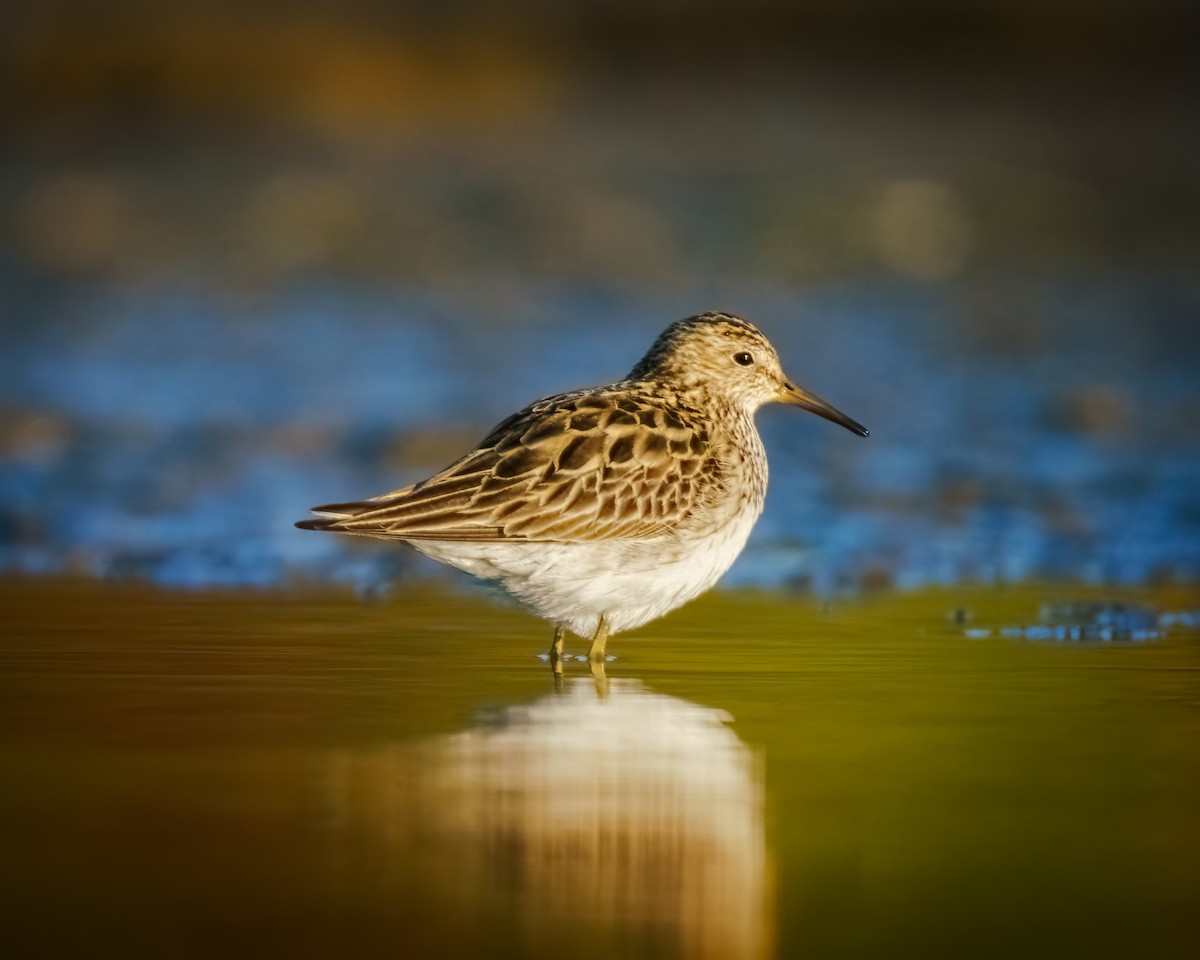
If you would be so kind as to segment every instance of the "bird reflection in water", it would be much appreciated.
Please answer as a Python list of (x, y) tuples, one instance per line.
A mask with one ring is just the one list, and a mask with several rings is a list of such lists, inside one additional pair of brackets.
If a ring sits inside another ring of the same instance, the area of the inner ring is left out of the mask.
[(340, 821), (375, 837), (374, 856), (390, 858), (395, 889), (409, 888), (418, 871), (423, 896), (437, 899), (435, 911), (455, 915), (467, 926), (501, 917), (519, 956), (561, 956), (564, 936), (590, 939), (589, 955), (748, 959), (770, 954), (770, 872), (764, 834), (761, 760), (729, 729), (729, 714), (648, 690), (639, 680), (604, 678), (602, 665), (592, 679), (567, 677), (557, 693), (534, 702), (500, 709), (471, 729), (415, 745), (395, 745), (339, 758), (333, 783)]

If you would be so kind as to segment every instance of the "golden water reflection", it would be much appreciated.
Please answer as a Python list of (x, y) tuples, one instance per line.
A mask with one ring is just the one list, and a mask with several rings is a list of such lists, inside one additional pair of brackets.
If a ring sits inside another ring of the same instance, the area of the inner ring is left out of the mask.
[(525, 952), (552, 954), (565, 925), (574, 931), (589, 927), (597, 949), (692, 958), (758, 958), (770, 954), (771, 875), (764, 832), (762, 763), (729, 727), (729, 714), (652, 691), (635, 679), (568, 679), (558, 693), (531, 703), (499, 709), (466, 731), (422, 742), (340, 752), (332, 760), (329, 782), (334, 813), (344, 830), (372, 839), (403, 888), (420, 875), (426, 893), (465, 917), (499, 915), (516, 928)]

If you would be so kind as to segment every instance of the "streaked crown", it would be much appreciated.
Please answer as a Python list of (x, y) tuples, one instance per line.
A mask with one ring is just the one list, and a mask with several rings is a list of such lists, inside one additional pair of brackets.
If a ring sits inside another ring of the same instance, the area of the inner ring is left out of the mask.
[(629, 379), (657, 381), (684, 390), (706, 390), (723, 396), (735, 403), (753, 408), (775, 399), (785, 379), (776, 350), (755, 325), (737, 316), (721, 312), (710, 312), (682, 319), (670, 325), (656, 340), (646, 354), (631, 371)]

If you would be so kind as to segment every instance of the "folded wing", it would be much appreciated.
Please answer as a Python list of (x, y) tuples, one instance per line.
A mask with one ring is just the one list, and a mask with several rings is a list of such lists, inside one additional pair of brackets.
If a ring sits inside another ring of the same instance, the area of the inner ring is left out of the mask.
[(711, 455), (709, 437), (688, 412), (654, 397), (631, 399), (625, 391), (602, 390), (551, 397), (522, 411), (497, 426), (479, 448), (426, 481), (365, 501), (315, 507), (318, 518), (297, 524), (304, 528), (403, 540), (520, 541), (584, 542), (605, 539), (641, 539), (655, 536), (679, 521), (713, 494), (722, 481), (719, 460)]

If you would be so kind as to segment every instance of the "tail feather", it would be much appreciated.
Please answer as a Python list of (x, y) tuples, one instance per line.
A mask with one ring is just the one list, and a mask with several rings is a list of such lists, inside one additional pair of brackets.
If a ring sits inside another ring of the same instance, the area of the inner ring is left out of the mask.
[(299, 521), (294, 524), (297, 528), (308, 530), (335, 530), (340, 522), (353, 518), (357, 514), (371, 509), (375, 506), (369, 502), (348, 502), (322, 505), (312, 508), (312, 512), (318, 516)]
[(326, 504), (310, 508), (312, 513), (331, 518), (347, 518), (377, 507), (373, 501), (355, 501), (339, 503)]
[(312, 518), (295, 522), (294, 526), (300, 529), (321, 531), (329, 529), (337, 521), (327, 518)]

